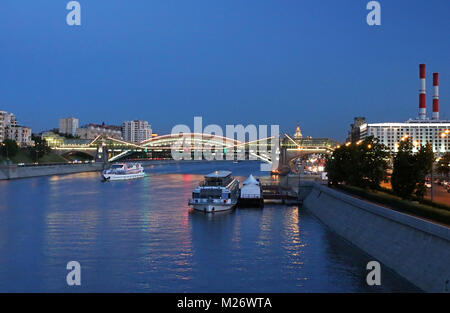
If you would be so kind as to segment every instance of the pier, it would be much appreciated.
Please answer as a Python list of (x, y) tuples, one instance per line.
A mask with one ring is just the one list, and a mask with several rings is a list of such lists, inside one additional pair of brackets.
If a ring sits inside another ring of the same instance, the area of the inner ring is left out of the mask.
[(302, 175), (294, 174), (291, 174), (281, 177), (277, 180), (275, 180), (270, 177), (260, 177), (261, 189), (264, 202), (279, 201), (284, 204), (297, 204), (302, 205), (302, 200), (304, 197), (303, 192), (301, 186), (306, 182), (315, 182), (322, 183), (321, 175)]

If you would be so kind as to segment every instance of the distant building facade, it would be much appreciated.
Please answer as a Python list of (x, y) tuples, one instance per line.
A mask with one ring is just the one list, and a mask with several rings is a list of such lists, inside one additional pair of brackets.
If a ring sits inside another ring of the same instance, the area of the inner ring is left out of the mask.
[(350, 126), (350, 129), (348, 133), (347, 142), (356, 142), (361, 139), (360, 138), (361, 136), (360, 129), (362, 125), (366, 124), (366, 120), (365, 117), (356, 117), (355, 116), (354, 121)]
[(16, 119), (14, 115), (14, 114), (6, 112), (7, 111), (0, 111), (0, 142), (1, 142), (8, 138), (8, 135), (7, 128), (12, 125), (16, 125)]
[(33, 143), (31, 139), (32, 132), (31, 128), (23, 126), (18, 125), (15, 115), (13, 113), (9, 113), (5, 111), (0, 111), (0, 143), (6, 139), (10, 139), (16, 141), (18, 145), (22, 147), (32, 145)]
[(147, 121), (135, 120), (133, 121), (125, 121), (122, 126), (122, 134), (123, 140), (130, 142), (136, 143), (140, 143), (151, 138), (152, 138), (152, 132), (151, 125)]
[(100, 125), (94, 124), (90, 124), (79, 128), (77, 129), (76, 134), (78, 136), (82, 139), (94, 139), (98, 136), (100, 135), (105, 136), (116, 139), (121, 139), (122, 137), (122, 127), (120, 126), (108, 126), (103, 123)]
[(32, 139), (32, 129), (28, 127), (17, 125), (11, 125), (6, 128), (7, 134), (7, 138), (16, 141), (16, 142), (19, 146), (24, 147), (29, 146), (33, 144)]
[(73, 118), (72, 117), (68, 118), (63, 118), (59, 119), (59, 133), (64, 134), (68, 134), (74, 136), (76, 135), (76, 130), (78, 129), (79, 125), (79, 121), (77, 118)]

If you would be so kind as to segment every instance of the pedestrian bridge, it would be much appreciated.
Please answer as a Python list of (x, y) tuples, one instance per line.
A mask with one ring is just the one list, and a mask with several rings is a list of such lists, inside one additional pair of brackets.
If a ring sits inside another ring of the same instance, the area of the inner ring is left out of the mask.
[(50, 147), (58, 154), (65, 156), (77, 153), (86, 154), (97, 161), (110, 162), (133, 157), (159, 159), (173, 159), (173, 151), (185, 159), (205, 159), (205, 152), (210, 152), (215, 155), (226, 155), (226, 159), (259, 159), (268, 163), (272, 163), (271, 151), (275, 150), (280, 166), (288, 165), (289, 161), (300, 156), (317, 153), (331, 153), (337, 145), (335, 141), (325, 138), (314, 138), (308, 137), (296, 141), (286, 134), (280, 138), (270, 137), (252, 141), (241, 141), (217, 135), (197, 133), (181, 133), (157, 136), (138, 144), (101, 135), (92, 140), (68, 140)]

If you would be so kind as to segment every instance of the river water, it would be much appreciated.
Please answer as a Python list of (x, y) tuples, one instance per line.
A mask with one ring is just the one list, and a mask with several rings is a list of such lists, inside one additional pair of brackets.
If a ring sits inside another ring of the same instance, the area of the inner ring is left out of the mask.
[[(417, 291), (414, 287), (382, 265), (382, 286), (373, 287), (366, 285), (366, 264), (373, 259), (335, 234), (306, 210), (295, 206), (268, 204), (262, 209), (240, 209), (212, 215), (190, 211), (187, 203), (192, 191), (201, 180), (203, 174), (220, 169), (232, 170), (234, 175), (245, 178), (251, 173), (260, 175), (258, 162), (202, 162), (183, 164), (146, 165), (148, 176), (141, 180), (101, 183), (99, 173), (89, 173), (33, 178), (11, 181), (0, 181), (0, 292), (266, 292), (374, 292)], [(78, 261), (81, 266), (81, 286), (69, 287), (66, 282), (68, 261)]]

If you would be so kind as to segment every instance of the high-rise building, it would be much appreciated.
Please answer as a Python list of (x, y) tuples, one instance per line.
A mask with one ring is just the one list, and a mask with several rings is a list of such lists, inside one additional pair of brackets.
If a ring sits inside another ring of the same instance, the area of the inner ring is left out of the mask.
[(76, 118), (71, 118), (61, 118), (59, 121), (59, 133), (64, 134), (68, 134), (74, 136), (76, 135), (76, 129), (77, 131), (79, 124), (79, 120)]
[(0, 142), (8, 138), (7, 128), (12, 125), (16, 125), (16, 119), (14, 115), (14, 114), (6, 112), (7, 111), (0, 111)]
[(355, 142), (359, 140), (360, 138), (360, 126), (366, 124), (366, 120), (365, 117), (355, 117), (354, 119), (354, 123), (350, 125), (350, 129), (348, 133), (347, 141), (350, 142)]
[(152, 136), (152, 132), (151, 125), (146, 121), (135, 120), (133, 121), (124, 121), (122, 128), (122, 134), (123, 140), (130, 142), (136, 143), (140, 143), (151, 138)]

